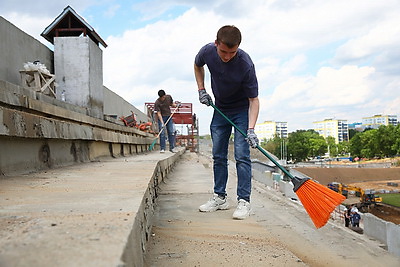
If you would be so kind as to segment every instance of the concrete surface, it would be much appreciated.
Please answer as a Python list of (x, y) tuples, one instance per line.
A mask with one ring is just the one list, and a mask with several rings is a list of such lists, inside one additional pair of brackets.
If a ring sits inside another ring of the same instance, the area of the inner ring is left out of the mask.
[(145, 266), (312, 266), (400, 266), (400, 259), (384, 250), (382, 243), (366, 236), (358, 234), (345, 227), (342, 221), (331, 221), (322, 228), (317, 230), (300, 204), (285, 198), (279, 193), (253, 180), (252, 213), (248, 219), (242, 221), (231, 219), (236, 205), (236, 180), (234, 163), (230, 163), (230, 177), (228, 185), (228, 192), (232, 209), (210, 213), (200, 213), (197, 208), (209, 199), (212, 193), (212, 163), (210, 158), (191, 153), (184, 153), (181, 161), (168, 176), (161, 185), (158, 210), (146, 254)]
[(174, 154), (169, 152), (162, 154), (156, 151), (131, 157), (124, 157), (77, 165), (48, 171), (16, 176), (0, 176), (0, 266), (143, 266), (143, 250), (150, 231), (158, 185), (175, 164), (184, 150), (182, 148), (179, 153)]
[(236, 183), (234, 164), (230, 162), (230, 177), (228, 187), (231, 209), (212, 213), (200, 213), (197, 208), (211, 197), (212, 191), (212, 163), (210, 157), (189, 152), (178, 154), (153, 152), (130, 157), (105, 160), (37, 173), (0, 178), (0, 266), (218, 266), (226, 264), (233, 266), (343, 266), (347, 265), (370, 266), (400, 266), (400, 259), (384, 249), (379, 241), (358, 234), (344, 227), (343, 222), (334, 221), (317, 230), (300, 204), (286, 198), (257, 181), (253, 181), (252, 214), (247, 220), (233, 220), (232, 216), (236, 203), (235, 197)]

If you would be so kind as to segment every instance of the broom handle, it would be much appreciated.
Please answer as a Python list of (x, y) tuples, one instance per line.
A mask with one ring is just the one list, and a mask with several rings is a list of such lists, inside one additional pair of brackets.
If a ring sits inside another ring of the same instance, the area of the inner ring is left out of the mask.
[(177, 106), (173, 111), (167, 120), (164, 124), (164, 126), (161, 130), (157, 136), (157, 138), (159, 137), (162, 131), (166, 126), (174, 114), (179, 108), (179, 106)]
[[(271, 156), (259, 145), (257, 143), (257, 149), (261, 152), (270, 160), (282, 171), (290, 178), (293, 180), (294, 179), (295, 179), (292, 175)], [(247, 138), (247, 134), (245, 133), (236, 125), (219, 109), (211, 102), (208, 103), (223, 117), (237, 130), (246, 138)]]
[(157, 136), (152, 143), (149, 148), (149, 150), (153, 150), (152, 149), (154, 146), (159, 137), (166, 126), (172, 117), (176, 112), (179, 108), (179, 106), (177, 106), (173, 111), (167, 120), (164, 124), (164, 126), (160, 131)]

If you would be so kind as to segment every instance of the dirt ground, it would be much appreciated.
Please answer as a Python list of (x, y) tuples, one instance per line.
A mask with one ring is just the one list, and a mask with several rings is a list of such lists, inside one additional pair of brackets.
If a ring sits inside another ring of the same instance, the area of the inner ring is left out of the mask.
[[(387, 182), (396, 182), (400, 184), (400, 168), (339, 168), (341, 167), (321, 168), (317, 167), (313, 168), (306, 168), (294, 168), (297, 170), (307, 175), (316, 180), (322, 184), (326, 185), (333, 182), (337, 182), (347, 184), (352, 184), (363, 185), (363, 188), (368, 189), (373, 189), (377, 190), (382, 189), (392, 190), (396, 189), (400, 190), (400, 188), (387, 186)], [(373, 187), (367, 188), (369, 186)]]
[(377, 204), (377, 205), (371, 208), (369, 212), (370, 213), (386, 221), (392, 222), (396, 224), (400, 224), (400, 208), (391, 207), (383, 204)]

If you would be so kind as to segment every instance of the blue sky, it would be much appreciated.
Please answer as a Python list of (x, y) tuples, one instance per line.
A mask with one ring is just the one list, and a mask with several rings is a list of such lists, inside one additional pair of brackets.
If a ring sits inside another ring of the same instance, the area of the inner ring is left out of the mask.
[[(193, 103), (200, 122), (200, 134), (208, 133), (208, 126), (211, 119), (212, 108), (199, 104), (193, 72), (194, 57), (202, 45), (214, 41), (218, 27), (233, 23), (241, 29), (243, 37), (241, 48), (250, 54), (255, 64), (259, 82), (259, 95), (261, 107), (258, 123), (269, 120), (289, 122), (289, 131), (313, 128), (313, 122), (329, 118), (344, 119), (351, 123), (376, 114), (400, 115), (400, 37), (400, 0), (323, 0), (235, 0), (204, 1), (190, 0), (153, 0), (133, 1), (111, 0), (37, 1), (20, 4), (16, 1), (0, 0), (0, 15), (51, 48), (51, 44), (40, 37), (40, 33), (69, 5), (91, 25), (109, 45), (103, 51), (104, 85), (143, 111), (145, 102), (155, 102), (158, 89), (163, 89), (177, 100)], [(207, 89), (211, 91), (207, 76)]]

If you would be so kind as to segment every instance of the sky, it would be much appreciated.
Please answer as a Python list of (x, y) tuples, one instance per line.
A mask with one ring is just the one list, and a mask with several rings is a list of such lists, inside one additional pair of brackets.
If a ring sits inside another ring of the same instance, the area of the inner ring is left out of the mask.
[[(396, 0), (231, 0), (136, 0), (132, 1), (114, 0), (30, 1), (23, 4), (13, 0), (0, 0), (0, 15), (53, 50), (53, 46), (39, 34), (69, 5), (88, 22), (108, 45), (103, 51), (103, 84), (139, 109), (143, 111), (145, 102), (155, 102), (159, 89), (164, 89), (174, 100), (193, 104), (193, 111), (199, 119), (200, 135), (208, 134), (213, 109), (199, 103), (196, 83), (193, 72), (194, 57), (202, 46), (215, 40), (217, 30), (224, 25), (235, 25), (241, 30), (243, 39), (240, 48), (247, 52), (255, 64), (259, 87), (260, 110), (258, 122), (271, 121), (287, 122), (289, 131), (313, 129), (313, 122), (328, 119), (347, 120), (349, 124), (377, 114), (400, 116), (400, 1)], [(209, 73), (206, 69), (206, 89), (211, 94)]]

